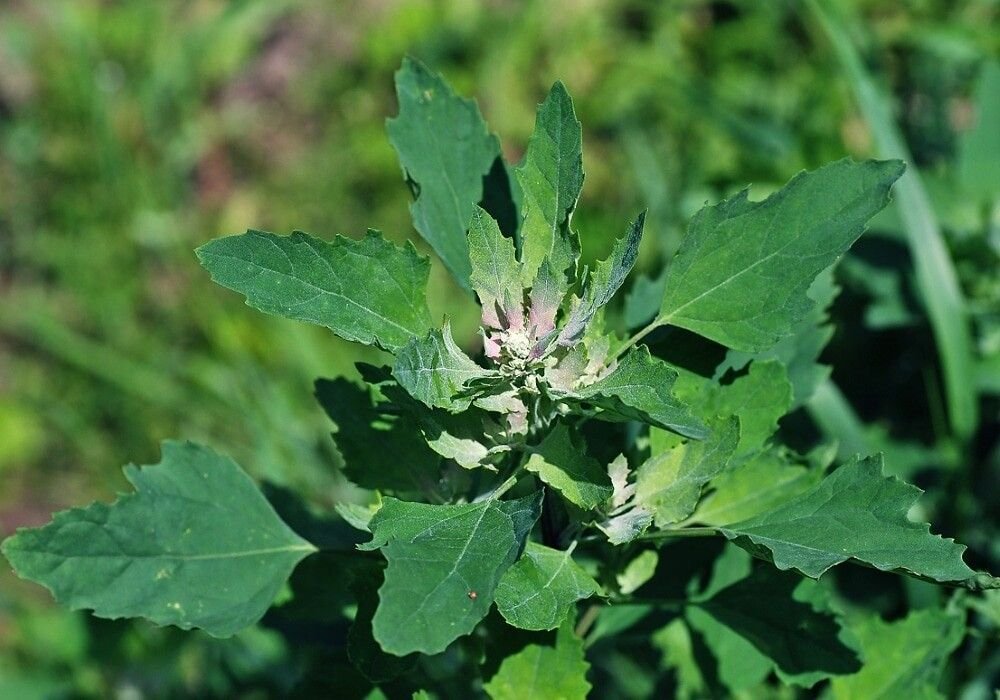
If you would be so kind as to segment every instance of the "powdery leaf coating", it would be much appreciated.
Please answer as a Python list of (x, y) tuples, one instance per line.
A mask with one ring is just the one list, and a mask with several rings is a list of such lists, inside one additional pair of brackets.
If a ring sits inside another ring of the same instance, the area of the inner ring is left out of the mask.
[(596, 382), (578, 390), (567, 398), (589, 403), (601, 408), (612, 417), (636, 420), (667, 429), (694, 439), (704, 439), (708, 434), (708, 430), (702, 421), (696, 417), (670, 392), (678, 376), (677, 372), (667, 364), (651, 356), (647, 347), (638, 347), (626, 353), (611, 372)]
[(575, 116), (572, 100), (562, 82), (555, 82), (543, 103), (538, 106), (534, 131), (529, 141), (523, 163), (514, 171), (522, 193), (523, 221), (521, 231), (524, 286), (530, 285), (544, 260), (548, 260), (560, 278), (565, 290), (567, 271), (572, 277), (580, 251), (580, 242), (570, 225), (571, 216), (581, 192), (584, 176), (582, 165), (582, 126)]
[(580, 507), (589, 510), (599, 506), (613, 495), (613, 486), (606, 470), (592, 457), (587, 454), (583, 446), (573, 441), (571, 432), (564, 424), (558, 424), (532, 453), (525, 465), (526, 470), (536, 473), (542, 481), (556, 489), (568, 500)]
[[(496, 221), (485, 211), (477, 206), (474, 210), (468, 235), (471, 270), (470, 282), (482, 305), (482, 324), (488, 328), (501, 329), (513, 315), (523, 314), (522, 304), (521, 265), (516, 259), (513, 241), (502, 234)], [(504, 318), (500, 318), (498, 307)]]
[(736, 350), (755, 352), (766, 350), (792, 331), (794, 325), (814, 306), (806, 292), (817, 275), (836, 261), (862, 233), (868, 220), (889, 202), (889, 189), (905, 168), (901, 161), (866, 161), (858, 164), (846, 158), (814, 171), (797, 174), (785, 187), (761, 202), (749, 202), (746, 190), (716, 205), (707, 207), (696, 215), (669, 269), (658, 322), (683, 327)]
[(414, 338), (398, 352), (393, 369), (393, 375), (404, 389), (412, 396), (428, 406), (457, 412), (468, 409), (473, 399), (456, 397), (463, 389), (465, 383), (472, 379), (490, 377), (492, 373), (480, 367), (459, 348), (452, 337), (450, 324), (446, 322), (442, 330), (431, 330), (426, 336)]
[(200, 247), (196, 254), (215, 282), (244, 295), (248, 305), (263, 312), (325, 326), (342, 338), (366, 344), (375, 344), (394, 353), (416, 335), (424, 335), (431, 327), (431, 317), (425, 300), (430, 261), (418, 255), (410, 243), (400, 249), (372, 230), (360, 241), (337, 236), (331, 243), (297, 231), (286, 237), (260, 231), (250, 230), (243, 234), (216, 239)]
[(379, 590), (380, 602), (373, 619), (373, 635), (385, 651), (400, 656), (413, 652), (433, 654), (443, 651), (454, 639), (469, 633), (488, 612), (499, 580), (520, 554), (527, 536), (540, 511), (540, 493), (515, 501), (489, 501), (457, 505), (434, 505), (405, 502), (386, 497), (382, 508), (368, 523), (374, 539), (358, 547), (367, 550), (380, 548), (388, 563), (383, 584)]
[(836, 700), (852, 700), (856, 698), (875, 700), (891, 700), (897, 698), (916, 700), (936, 700), (944, 697), (937, 689), (948, 656), (960, 645), (965, 635), (966, 627), (963, 617), (937, 609), (925, 609), (912, 612), (904, 619), (887, 623), (875, 616), (859, 618), (851, 625), (851, 631), (860, 644), (865, 663), (858, 673), (833, 679), (831, 689)]
[(2, 551), (20, 576), (48, 587), (59, 602), (73, 609), (91, 609), (96, 616), (106, 618), (143, 617), (161, 625), (174, 625), (183, 629), (199, 628), (216, 637), (227, 637), (260, 620), (298, 562), (317, 549), (293, 532), (280, 518), (249, 477), (232, 460), (198, 444), (164, 441), (161, 462), (147, 467), (127, 466), (124, 473), (136, 492), (123, 495), (110, 505), (98, 503), (57, 513), (46, 527), (20, 530), (3, 543)]
[(498, 671), (483, 688), (493, 700), (584, 700), (592, 687), (586, 678), (589, 665), (585, 658), (583, 641), (573, 633), (573, 619), (567, 619), (557, 631), (554, 646), (528, 645), (519, 652), (504, 659)]
[(719, 528), (721, 533), (752, 553), (768, 556), (780, 570), (795, 569), (815, 579), (834, 565), (853, 559), (884, 571), (896, 571), (939, 582), (960, 583), (974, 580), (975, 574), (962, 560), (964, 546), (930, 533), (928, 525), (909, 521), (906, 514), (922, 492), (916, 487), (883, 475), (883, 459), (881, 455), (852, 461), (833, 472), (810, 490), (774, 509), (749, 519)]
[(518, 628), (530, 630), (554, 630), (568, 615), (577, 601), (602, 594), (601, 586), (572, 559), (573, 547), (565, 551), (556, 550), (530, 541), (521, 557), (506, 573), (501, 580), (497, 589), (495, 599), (498, 609), (508, 623)]
[(415, 229), (432, 247), (458, 282), (466, 289), (470, 288), (470, 263), (466, 229), (475, 207), (483, 195), (482, 181), (500, 152), (498, 139), (489, 131), (475, 102), (457, 96), (444, 80), (417, 61), (407, 57), (395, 76), (400, 115), (386, 122), (389, 139), (398, 155), (401, 166), (416, 196), (410, 208)]
[(689, 441), (658, 454), (651, 456), (637, 471), (635, 500), (640, 506), (653, 513), (656, 523), (660, 527), (683, 520), (694, 511), (704, 486), (712, 478), (724, 470), (735, 450), (740, 436), (740, 421), (734, 417), (716, 426), (705, 441)]
[(584, 335), (588, 326), (599, 310), (607, 304), (622, 285), (633, 267), (638, 256), (645, 218), (645, 212), (641, 212), (631, 224), (625, 235), (617, 240), (608, 259), (597, 262), (593, 271), (587, 278), (582, 298), (574, 299), (575, 303), (556, 341), (562, 346), (574, 346)]

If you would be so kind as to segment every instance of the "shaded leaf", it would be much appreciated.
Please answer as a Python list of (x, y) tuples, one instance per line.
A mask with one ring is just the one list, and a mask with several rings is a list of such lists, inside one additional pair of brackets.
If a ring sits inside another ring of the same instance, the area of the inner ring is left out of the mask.
[(961, 643), (965, 635), (965, 624), (963, 618), (937, 609), (925, 609), (912, 612), (904, 619), (893, 622), (884, 622), (876, 616), (866, 616), (852, 623), (851, 630), (860, 644), (865, 663), (859, 672), (853, 675), (835, 678), (832, 683), (833, 697), (843, 700), (862, 698), (869, 700), (888, 700), (898, 698), (913, 700), (934, 700), (946, 697), (937, 690), (947, 658)]
[(429, 267), (429, 260), (418, 255), (410, 243), (400, 248), (385, 240), (379, 233), (371, 231), (360, 241), (337, 236), (331, 243), (297, 231), (286, 237), (260, 231), (250, 230), (243, 234), (213, 240), (197, 249), (198, 258), (216, 283), (245, 295), (248, 305), (263, 312), (309, 322), (326, 327), (346, 340), (375, 345), (393, 352), (405, 345), (414, 335), (423, 335), (431, 328), (431, 318), (425, 298)]
[(573, 619), (567, 619), (557, 631), (554, 646), (528, 645), (517, 653), (505, 659), (497, 672), (484, 687), (488, 695), (495, 700), (585, 700), (591, 687), (585, 676), (590, 667), (584, 656), (583, 641), (573, 633)]
[(499, 153), (499, 141), (489, 131), (474, 101), (458, 97), (442, 78), (414, 59), (406, 58), (395, 76), (399, 115), (387, 121), (389, 139), (398, 155), (401, 166), (415, 193), (415, 200), (410, 207), (414, 227), (436, 252), (461, 286), (469, 288), (470, 262), (466, 230), (474, 209), (483, 196), (483, 178), (490, 170)]
[(573, 546), (564, 552), (529, 541), (521, 558), (504, 575), (497, 588), (495, 599), (499, 611), (508, 623), (518, 628), (530, 630), (554, 630), (568, 615), (577, 601), (602, 594), (602, 589), (593, 578), (572, 559)]
[(847, 158), (813, 171), (798, 174), (786, 186), (761, 202), (749, 202), (746, 190), (716, 205), (707, 207), (695, 216), (669, 270), (658, 323), (680, 326), (737, 350), (757, 352), (770, 348), (814, 306), (806, 293), (815, 276), (835, 262), (862, 233), (868, 220), (889, 202), (889, 189), (905, 169), (900, 161), (868, 161), (856, 164)]
[(48, 587), (59, 602), (73, 609), (91, 609), (96, 616), (106, 618), (143, 617), (161, 625), (174, 625), (184, 629), (199, 628), (218, 638), (229, 636), (261, 619), (298, 562), (317, 549), (297, 535), (282, 521), (251, 480), (232, 460), (195, 443), (163, 442), (161, 463), (143, 467), (129, 465), (123, 471), (136, 492), (120, 496), (112, 505), (98, 503), (57, 513), (46, 527), (20, 530), (3, 543), (2, 550), (18, 575)]
[(421, 493), (427, 486), (437, 483), (441, 457), (429, 448), (417, 427), (413, 423), (378, 411), (370, 392), (342, 378), (333, 380), (320, 379), (315, 382), (315, 396), (324, 410), (337, 426), (333, 438), (344, 460), (344, 474), (354, 483), (368, 489), (388, 490), (399, 493)]
[(697, 607), (753, 645), (759, 652), (774, 662), (786, 681), (810, 685), (830, 676), (852, 673), (862, 668), (856, 653), (840, 639), (841, 627), (831, 615), (818, 611), (795, 595), (796, 588), (805, 582), (793, 573), (776, 571), (768, 566), (756, 566), (749, 576), (696, 603)]
[(569, 428), (559, 423), (533, 451), (525, 465), (526, 469), (537, 474), (542, 481), (556, 489), (571, 502), (587, 510), (595, 508), (612, 496), (613, 488), (608, 474), (596, 460), (587, 454), (584, 446), (573, 442)]

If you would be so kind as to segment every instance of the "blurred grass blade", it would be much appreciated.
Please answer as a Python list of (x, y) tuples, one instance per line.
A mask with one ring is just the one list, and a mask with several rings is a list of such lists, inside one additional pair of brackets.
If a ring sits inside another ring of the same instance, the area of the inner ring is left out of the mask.
[(908, 169), (895, 185), (894, 192), (914, 263), (916, 280), (932, 329), (940, 357), (950, 424), (955, 435), (964, 441), (970, 437), (978, 422), (971, 341), (964, 300), (951, 259), (919, 173), (893, 117), (888, 101), (867, 71), (843, 24), (834, 16), (833, 3), (822, 0), (807, 0), (807, 4), (827, 35), (857, 97), (859, 106), (872, 132), (878, 157), (903, 159)]

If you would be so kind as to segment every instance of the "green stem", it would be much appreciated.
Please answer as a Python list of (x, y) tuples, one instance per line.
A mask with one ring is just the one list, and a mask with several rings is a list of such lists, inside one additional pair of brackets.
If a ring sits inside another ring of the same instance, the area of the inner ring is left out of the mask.
[(867, 71), (843, 24), (834, 15), (834, 2), (807, 0), (807, 4), (831, 43), (854, 91), (860, 108), (873, 134), (877, 154), (884, 158), (897, 158), (906, 161), (908, 167), (894, 189), (914, 266), (915, 278), (934, 336), (941, 362), (945, 394), (951, 427), (960, 440), (966, 441), (977, 427), (978, 402), (975, 390), (973, 348), (965, 303), (955, 270), (919, 172), (895, 122), (889, 102)]
[(592, 604), (587, 609), (580, 619), (575, 629), (575, 633), (577, 637), (584, 638), (591, 627), (599, 615), (603, 606), (599, 604)]
[(710, 527), (691, 527), (671, 530), (662, 530), (641, 535), (638, 539), (645, 540), (658, 540), (679, 537), (711, 537), (719, 534), (716, 528)]
[(616, 352), (611, 359), (613, 360), (617, 359), (653, 331), (663, 326), (664, 322), (663, 318), (658, 316), (651, 322), (630, 338)]

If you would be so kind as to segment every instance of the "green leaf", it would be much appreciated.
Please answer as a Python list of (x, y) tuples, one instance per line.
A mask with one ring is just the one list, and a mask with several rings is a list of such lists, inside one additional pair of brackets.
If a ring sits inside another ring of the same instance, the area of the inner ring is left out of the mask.
[(589, 667), (584, 655), (583, 640), (575, 635), (573, 629), (573, 620), (569, 617), (556, 632), (555, 646), (529, 645), (517, 653), (505, 659), (497, 672), (484, 687), (488, 695), (495, 700), (585, 700), (591, 687), (585, 678)]
[(46, 527), (20, 530), (3, 543), (2, 550), (18, 575), (48, 587), (59, 602), (73, 609), (90, 609), (100, 618), (143, 617), (161, 625), (175, 625), (183, 629), (199, 628), (216, 637), (227, 637), (261, 619), (298, 562), (317, 549), (294, 533), (279, 517), (251, 480), (232, 460), (195, 443), (163, 442), (161, 463), (145, 467), (127, 466), (123, 471), (136, 492), (120, 496), (112, 505), (98, 503), (57, 513)]
[(415, 228), (432, 247), (458, 282), (469, 289), (470, 264), (466, 228), (483, 194), (483, 178), (490, 170), (499, 152), (499, 141), (489, 131), (474, 101), (458, 97), (443, 79), (416, 60), (406, 58), (396, 76), (396, 91), (399, 103), (399, 116), (386, 122), (388, 135), (416, 198), (410, 208)]
[(895, 571), (938, 582), (959, 583), (971, 582), (976, 574), (961, 560), (965, 546), (929, 533), (929, 525), (910, 522), (906, 515), (921, 493), (920, 489), (883, 475), (882, 459), (881, 455), (851, 462), (839, 468), (810, 490), (774, 509), (749, 519), (719, 528), (721, 533), (755, 555), (768, 556), (780, 570), (793, 569), (816, 579), (833, 566), (852, 559), (884, 571)]
[(386, 498), (382, 508), (369, 523), (374, 539), (358, 547), (368, 550), (380, 548), (388, 563), (383, 584), (379, 590), (380, 603), (373, 620), (374, 636), (385, 651), (400, 656), (413, 652), (433, 654), (443, 651), (454, 639), (469, 633), (488, 612), (500, 579), (519, 556), (527, 536), (540, 511), (540, 493), (517, 501), (488, 501), (458, 505), (431, 505)]
[(530, 541), (521, 558), (505, 573), (498, 586), (495, 598), (498, 610), (509, 624), (522, 629), (533, 630), (552, 630), (565, 620), (577, 601), (602, 594), (601, 586), (571, 558), (574, 546), (565, 551), (556, 550)]
[(839, 258), (862, 233), (868, 220), (888, 203), (890, 186), (902, 175), (904, 165), (898, 161), (869, 161), (858, 163), (845, 159), (811, 172), (800, 173), (782, 189), (761, 202), (749, 202), (746, 190), (718, 205), (706, 207), (695, 216), (668, 273), (664, 296), (657, 323), (683, 327), (734, 349), (755, 352), (766, 350), (788, 333), (813, 305), (806, 292), (815, 277)]
[(215, 239), (197, 249), (197, 255), (216, 283), (245, 295), (248, 305), (263, 312), (318, 324), (351, 341), (376, 345), (393, 352), (401, 348), (415, 335), (424, 335), (432, 325), (425, 297), (430, 261), (418, 255), (411, 243), (400, 249), (372, 230), (361, 241), (338, 236), (330, 243), (297, 231), (286, 237), (250, 229), (244, 234)]
[(660, 557), (655, 550), (644, 550), (640, 554), (630, 561), (623, 571), (615, 576), (621, 593), (627, 595), (632, 593), (651, 579), (655, 572)]
[(413, 339), (398, 352), (393, 369), (393, 375), (404, 389), (412, 396), (430, 407), (441, 408), (454, 412), (465, 411), (473, 401), (471, 397), (458, 398), (466, 383), (473, 379), (490, 377), (495, 374), (479, 366), (458, 347), (452, 336), (450, 325), (447, 321), (441, 330), (432, 330), (425, 336)]
[(670, 430), (693, 439), (702, 439), (709, 433), (703, 422), (694, 416), (670, 391), (678, 376), (677, 372), (661, 360), (652, 357), (646, 347), (640, 347), (629, 350), (611, 372), (596, 382), (579, 390), (566, 398), (585, 401), (603, 409), (605, 413), (597, 416), (617, 417), (639, 421)]
[(861, 698), (868, 700), (889, 700), (900, 698), (911, 700), (933, 700), (946, 697), (937, 690), (947, 658), (961, 643), (965, 635), (965, 623), (961, 617), (935, 609), (925, 609), (912, 612), (904, 619), (887, 623), (874, 616), (860, 618), (851, 624), (851, 630), (860, 644), (865, 663), (859, 673), (834, 679), (831, 687), (835, 698), (842, 700)]
[(641, 212), (629, 226), (626, 235), (616, 241), (607, 260), (597, 262), (594, 270), (587, 278), (582, 298), (577, 299), (557, 340), (558, 344), (565, 346), (575, 345), (584, 335), (591, 321), (600, 309), (607, 304), (622, 285), (637, 260), (645, 219), (645, 212)]
[(721, 590), (708, 599), (697, 602), (697, 607), (753, 645), (760, 653), (773, 661), (787, 682), (811, 685), (827, 677), (855, 672), (861, 667), (855, 652), (840, 639), (841, 629), (833, 617), (818, 611), (796, 594), (797, 587), (804, 583), (800, 577), (790, 572), (778, 572), (767, 566), (756, 566), (749, 576)]
[(776, 360), (785, 366), (794, 397), (790, 408), (798, 408), (808, 401), (821, 383), (829, 377), (831, 368), (816, 361), (833, 334), (833, 328), (828, 322), (827, 309), (835, 298), (839, 289), (834, 282), (832, 266), (820, 274), (809, 288), (808, 295), (816, 304), (792, 329), (791, 334), (783, 338), (770, 349), (761, 353), (749, 353), (733, 350), (728, 352), (724, 361), (716, 370), (715, 379), (719, 379), (728, 369), (739, 370), (752, 361)]
[(613, 490), (610, 478), (601, 464), (587, 454), (585, 447), (574, 442), (568, 427), (562, 424), (558, 424), (533, 451), (525, 466), (526, 470), (536, 473), (542, 481), (558, 490), (565, 498), (584, 509), (590, 510), (600, 505), (612, 496)]
[(677, 618), (651, 636), (651, 641), (662, 653), (662, 665), (676, 672), (676, 683), (675, 700), (698, 700), (711, 696), (706, 679), (699, 666), (694, 643), (689, 628), (682, 619)]
[(822, 470), (791, 463), (777, 451), (772, 450), (761, 453), (737, 468), (726, 471), (713, 478), (708, 484), (712, 491), (701, 500), (689, 521), (714, 526), (737, 522), (772, 510), (816, 485), (823, 478)]
[(675, 391), (678, 399), (694, 409), (700, 417), (710, 421), (713, 416), (731, 417), (736, 415), (740, 420), (740, 440), (734, 456), (734, 463), (738, 464), (761, 450), (778, 427), (778, 420), (787, 413), (792, 402), (792, 388), (783, 365), (775, 360), (752, 362), (748, 373), (725, 385), (687, 373), (681, 376)]
[(636, 502), (653, 513), (657, 525), (661, 527), (683, 520), (694, 511), (704, 486), (710, 479), (724, 470), (737, 445), (740, 434), (740, 425), (738, 419), (732, 418), (715, 427), (707, 439), (702, 441), (690, 440), (662, 453), (651, 456), (637, 471), (636, 492)]
[(378, 411), (369, 392), (342, 378), (334, 380), (320, 379), (315, 382), (315, 395), (324, 410), (337, 426), (333, 438), (344, 461), (344, 474), (354, 483), (365, 488), (407, 494), (418, 494), (438, 481), (441, 457), (429, 448), (416, 425), (399, 417)]
[(582, 188), (584, 177), (582, 166), (582, 130), (574, 111), (572, 100), (562, 82), (555, 82), (545, 101), (538, 107), (534, 131), (529, 141), (523, 163), (514, 172), (522, 190), (524, 220), (521, 229), (522, 248), (521, 255), (524, 265), (524, 285), (530, 284), (544, 260), (548, 260), (564, 281), (567, 271), (573, 275), (580, 250), (579, 238), (571, 229), (571, 217)]
[(347, 653), (352, 665), (371, 681), (379, 683), (393, 679), (409, 670), (416, 665), (418, 658), (414, 653), (403, 657), (385, 653), (373, 636), (372, 622), (378, 603), (378, 589), (383, 581), (381, 566), (363, 566), (361, 572), (354, 573), (350, 589), (357, 599), (357, 611), (347, 637)]
[[(471, 270), (470, 281), (483, 307), (482, 314), (484, 326), (497, 329), (503, 327), (503, 322), (515, 314), (522, 314), (523, 292), (521, 281), (521, 264), (516, 260), (514, 242), (502, 234), (496, 221), (486, 212), (477, 206), (474, 210), (468, 235)], [(505, 316), (503, 320), (498, 317), (497, 306)]]

